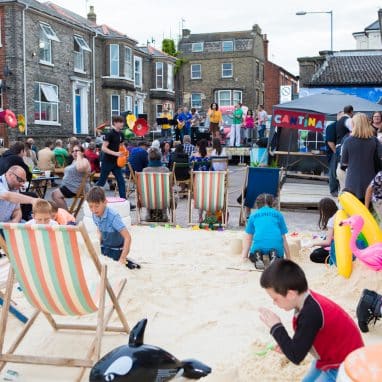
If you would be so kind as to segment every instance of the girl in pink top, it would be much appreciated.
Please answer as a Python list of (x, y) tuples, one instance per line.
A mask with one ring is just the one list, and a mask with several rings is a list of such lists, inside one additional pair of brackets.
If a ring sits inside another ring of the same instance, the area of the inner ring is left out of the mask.
[(249, 109), (247, 112), (244, 123), (244, 144), (246, 144), (252, 141), (252, 137), (254, 129), (254, 118), (253, 111)]

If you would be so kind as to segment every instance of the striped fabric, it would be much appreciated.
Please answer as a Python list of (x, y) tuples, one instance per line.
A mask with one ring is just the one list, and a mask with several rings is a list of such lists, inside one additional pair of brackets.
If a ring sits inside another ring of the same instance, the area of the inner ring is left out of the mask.
[(77, 237), (79, 228), (70, 226), (56, 226), (15, 224), (1, 223), (0, 227), (3, 231), (7, 243), (9, 259), (14, 270), (17, 279), (27, 299), (35, 308), (48, 313), (59, 315), (84, 315), (97, 311), (97, 307), (92, 298), (87, 285), (82, 267)]
[(144, 207), (148, 209), (164, 209), (170, 207), (171, 185), (170, 181), (171, 177), (171, 173), (157, 173), (143, 172), (141, 173), (136, 173), (137, 181), (138, 192), (140, 199), (141, 207)]
[(226, 171), (198, 171), (193, 173), (194, 177), (193, 184), (193, 188), (194, 208), (201, 209), (207, 212), (214, 213), (218, 211), (223, 210), (225, 202), (225, 195), (226, 191), (225, 189)]

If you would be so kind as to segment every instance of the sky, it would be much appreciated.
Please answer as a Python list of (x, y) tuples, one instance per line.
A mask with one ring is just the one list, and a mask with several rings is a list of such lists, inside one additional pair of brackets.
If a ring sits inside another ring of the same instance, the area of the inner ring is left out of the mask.
[(195, 0), (191, 1), (171, 0), (50, 0), (53, 2), (83, 16), (87, 14), (90, 5), (93, 5), (97, 18), (97, 24), (106, 24), (136, 40), (141, 44), (153, 41), (152, 45), (160, 49), (163, 37), (177, 39), (182, 28), (190, 29), (192, 33), (250, 30), (254, 24), (259, 24), (263, 34), (267, 34), (269, 42), (269, 60), (298, 76), (298, 57), (315, 56), (322, 50), (330, 50), (330, 14), (308, 14), (304, 16), (296, 16), (297, 11), (318, 12), (333, 11), (333, 47), (335, 51), (355, 49), (356, 45), (352, 33), (359, 32), (378, 19), (378, 9), (382, 8), (382, 0), (353, 1), (345, 0), (330, 1), (326, 0), (295, 0), (291, 1), (281, 0), (268, 0), (264, 1), (242, 0), (236, 3), (231, 0)]

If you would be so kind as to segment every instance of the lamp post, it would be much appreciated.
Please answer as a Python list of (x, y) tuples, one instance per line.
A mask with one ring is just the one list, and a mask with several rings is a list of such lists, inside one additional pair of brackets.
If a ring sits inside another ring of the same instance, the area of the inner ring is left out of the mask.
[(379, 9), (378, 14), (379, 25), (380, 29), (381, 40), (382, 42), (382, 9)]
[(302, 11), (296, 12), (296, 15), (299, 16), (303, 16), (307, 14), (330, 14), (330, 24), (331, 42), (331, 51), (333, 51), (333, 12), (332, 10), (330, 11), (311, 11), (313, 12)]

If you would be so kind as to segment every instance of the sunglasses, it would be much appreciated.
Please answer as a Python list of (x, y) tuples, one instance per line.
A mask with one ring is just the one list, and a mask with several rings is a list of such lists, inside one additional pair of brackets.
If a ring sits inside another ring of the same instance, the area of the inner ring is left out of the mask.
[(74, 149), (76, 150), (73, 150), (73, 152), (80, 152), (82, 150), (78, 149)]
[(21, 177), (19, 177), (16, 173), (12, 172), (11, 172), (15, 177), (18, 182), (20, 183), (24, 183), (27, 181)]

